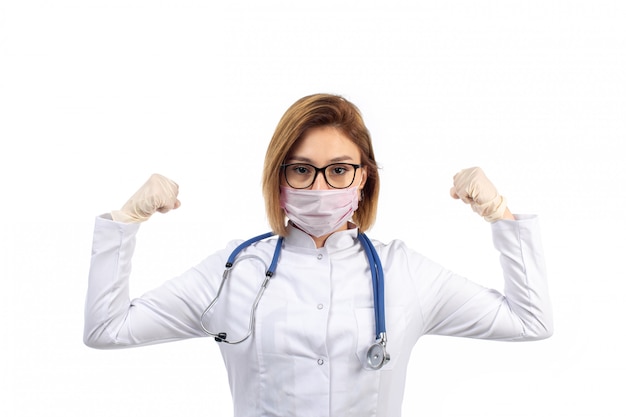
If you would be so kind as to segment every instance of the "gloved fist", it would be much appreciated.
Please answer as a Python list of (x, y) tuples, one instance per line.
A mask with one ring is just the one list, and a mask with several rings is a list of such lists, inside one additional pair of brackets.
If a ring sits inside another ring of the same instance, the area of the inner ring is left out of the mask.
[(178, 192), (178, 184), (159, 174), (153, 174), (148, 180), (126, 203), (121, 210), (116, 210), (111, 212), (113, 220), (126, 223), (137, 222), (143, 222), (156, 212), (165, 213), (172, 209), (178, 208), (181, 203), (177, 198)]
[(503, 218), (507, 207), (506, 199), (500, 195), (494, 186), (479, 167), (474, 167), (459, 171), (453, 178), (453, 186), (450, 191), (451, 196), (456, 199), (460, 199), (464, 202), (471, 205), (472, 209), (487, 221), (494, 222)]

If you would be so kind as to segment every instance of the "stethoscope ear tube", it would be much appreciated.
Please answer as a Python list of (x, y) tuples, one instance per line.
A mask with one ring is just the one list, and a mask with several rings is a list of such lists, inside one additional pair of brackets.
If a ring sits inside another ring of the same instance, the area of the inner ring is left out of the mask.
[(279, 237), (271, 264), (267, 269), (263, 283), (262, 283), (251, 307), (248, 329), (246, 334), (241, 338), (237, 340), (227, 340), (227, 332), (213, 332), (207, 329), (204, 323), (204, 318), (217, 302), (222, 292), (225, 282), (229, 277), (232, 269), (237, 261), (249, 258), (257, 259), (266, 266), (262, 259), (255, 255), (247, 255), (237, 258), (238, 254), (244, 249), (253, 243), (264, 239), (273, 236), (273, 232), (269, 232), (250, 239), (242, 243), (232, 252), (227, 260), (220, 285), (215, 297), (209, 305), (203, 312), (200, 319), (200, 323), (203, 330), (208, 335), (213, 336), (216, 342), (231, 344), (238, 344), (248, 339), (252, 334), (254, 327), (256, 315), (256, 310), (260, 300), (268, 284), (270, 279), (274, 274), (282, 246), (283, 241), (283, 237)]
[[(228, 271), (232, 267), (237, 256), (241, 251), (252, 244), (256, 242), (273, 236), (273, 232), (268, 232), (261, 235), (256, 236), (245, 241), (236, 247), (230, 255), (228, 259), (227, 258), (226, 268)], [(273, 263), (274, 267), (275, 265), (274, 261)], [(277, 258), (277, 256), (274, 257)], [(282, 239), (281, 242), (282, 244)]]

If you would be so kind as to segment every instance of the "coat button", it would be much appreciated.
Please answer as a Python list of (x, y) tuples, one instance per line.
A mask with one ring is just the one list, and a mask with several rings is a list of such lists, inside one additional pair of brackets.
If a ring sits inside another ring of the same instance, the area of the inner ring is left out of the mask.
[(323, 304), (318, 304), (317, 307), (318, 310), (322, 310), (324, 308)]
[(318, 261), (319, 260), (323, 259), (323, 255), (322, 254), (318, 254), (317, 257)]
[(322, 359), (318, 359), (317, 363), (319, 364), (317, 365), (322, 365), (324, 364), (324, 360)]

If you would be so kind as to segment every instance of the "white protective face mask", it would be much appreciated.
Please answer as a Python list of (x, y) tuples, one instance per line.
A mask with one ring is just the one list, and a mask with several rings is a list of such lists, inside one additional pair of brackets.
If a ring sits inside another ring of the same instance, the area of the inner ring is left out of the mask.
[(349, 220), (358, 207), (359, 196), (358, 192), (359, 186), (343, 189), (316, 190), (296, 189), (281, 185), (280, 203), (287, 216), (294, 224), (307, 233), (318, 238), (331, 233)]

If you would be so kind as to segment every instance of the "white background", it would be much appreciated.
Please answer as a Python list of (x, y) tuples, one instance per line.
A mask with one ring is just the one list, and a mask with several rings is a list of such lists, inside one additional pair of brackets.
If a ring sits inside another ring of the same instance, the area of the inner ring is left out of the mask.
[(626, 3), (618, 1), (365, 1), (262, 1), (0, 1), (0, 279), (0, 414), (4, 416), (203, 416), (232, 414), (227, 381), (217, 347), (210, 338), (121, 351), (96, 351), (82, 345), (82, 313), (95, 215), (120, 207), (153, 171), (167, 175), (179, 183), (182, 208), (168, 215), (157, 215), (140, 230), (131, 289), (135, 296), (186, 270), (233, 238), (245, 238), (268, 230), (260, 188), (260, 175), (266, 146), (283, 111), (300, 96), (322, 91), (344, 95), (361, 109), (372, 134), (381, 171), (382, 189), (378, 220), (370, 235), (384, 242), (397, 238), (452, 270), (500, 290), (501, 279), (488, 225), (461, 203), (448, 197), (452, 174), (463, 167), (481, 165), (516, 212), (540, 214), (557, 330), (548, 341), (516, 344), (430, 337), (422, 338), (412, 354), (404, 404), (406, 416), (625, 416), (624, 301), (625, 280), (624, 208), (626, 109)]

